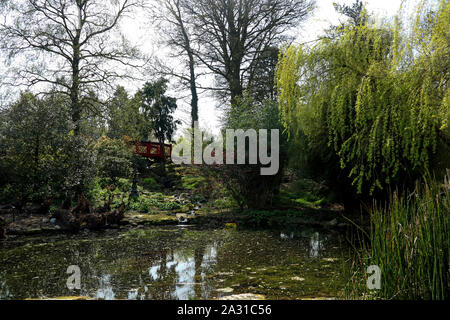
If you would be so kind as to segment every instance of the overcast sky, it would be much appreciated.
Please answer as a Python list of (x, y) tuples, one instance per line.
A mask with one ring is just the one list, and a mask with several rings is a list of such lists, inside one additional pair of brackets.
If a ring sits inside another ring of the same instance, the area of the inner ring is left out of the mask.
[[(338, 15), (334, 9), (333, 5), (334, 1), (343, 4), (352, 4), (355, 0), (317, 0), (317, 7), (314, 13), (297, 32), (298, 36), (297, 41), (301, 43), (317, 39), (322, 34), (323, 30), (327, 28), (331, 25), (335, 25), (344, 20), (344, 17)], [(132, 20), (128, 20), (123, 24), (124, 32), (133, 42), (139, 43), (143, 51), (148, 52), (152, 52), (157, 55), (164, 56), (164, 49), (158, 41), (155, 41), (156, 37), (155, 33), (151, 29), (150, 23), (146, 17), (142, 16)], [(220, 115), (220, 111), (214, 99), (204, 96), (200, 101), (199, 107), (201, 127), (217, 133), (220, 126), (219, 119)], [(368, 11), (378, 18), (389, 18), (395, 15), (400, 8), (401, 0), (367, 0), (367, 5)], [(181, 111), (177, 112), (176, 117), (188, 120), (188, 115), (181, 110), (187, 111), (189, 100), (185, 98), (185, 101), (179, 101)], [(131, 91), (134, 84), (128, 84), (132, 87), (127, 86)], [(174, 91), (173, 95), (178, 95)]]

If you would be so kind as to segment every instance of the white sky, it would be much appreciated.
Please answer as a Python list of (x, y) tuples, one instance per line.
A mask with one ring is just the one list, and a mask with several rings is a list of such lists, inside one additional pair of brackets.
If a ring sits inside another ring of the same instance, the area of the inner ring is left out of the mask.
[[(335, 2), (342, 4), (352, 4), (354, 0), (317, 0), (317, 7), (314, 14), (299, 28), (297, 41), (301, 43), (317, 39), (325, 29), (332, 25), (337, 25), (339, 21), (343, 21), (344, 17), (338, 15), (334, 9), (333, 4)], [(155, 39), (156, 37), (154, 31), (148, 31), (151, 26), (148, 19), (143, 16), (124, 23), (124, 33), (128, 36), (131, 41), (141, 43), (141, 49), (148, 53), (151, 52), (160, 56), (164, 56), (165, 49)], [(200, 126), (214, 133), (218, 133), (220, 128), (219, 118), (221, 113), (213, 98), (202, 96), (199, 103)], [(377, 18), (389, 18), (398, 13), (402, 0), (367, 0), (366, 2), (369, 13), (372, 13)], [(184, 114), (181, 110), (176, 113), (176, 117), (188, 120), (188, 116), (186, 112), (189, 108), (189, 98), (183, 101), (179, 101), (180, 109), (185, 109)], [(180, 93), (172, 92), (175, 97)], [(127, 85), (126, 87), (133, 91), (135, 91)], [(150, 80), (152, 75), (148, 75)]]

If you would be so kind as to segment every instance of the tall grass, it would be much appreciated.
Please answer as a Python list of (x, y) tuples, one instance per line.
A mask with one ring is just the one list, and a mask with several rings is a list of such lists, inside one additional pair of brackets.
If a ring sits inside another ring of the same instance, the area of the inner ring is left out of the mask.
[[(449, 190), (447, 186), (432, 182), (427, 182), (421, 185), (417, 185), (414, 193), (408, 195), (398, 196), (395, 192), (391, 198), (389, 204), (384, 206), (374, 206), (371, 213), (371, 228), (368, 236), (369, 242), (363, 240), (363, 249), (354, 262), (358, 269), (351, 274), (349, 285), (353, 295), (357, 292), (358, 298), (365, 298), (427, 300), (442, 300), (450, 298), (449, 289), (449, 253), (450, 231), (449, 226), (450, 204)], [(365, 287), (366, 268), (371, 265), (378, 265), (381, 270), (381, 290), (370, 291)]]

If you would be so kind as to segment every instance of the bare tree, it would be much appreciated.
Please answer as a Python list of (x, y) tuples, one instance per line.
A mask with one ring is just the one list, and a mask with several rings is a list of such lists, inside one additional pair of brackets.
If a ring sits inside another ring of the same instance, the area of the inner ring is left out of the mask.
[(171, 50), (170, 56), (181, 62), (182, 71), (166, 63), (158, 63), (158, 72), (165, 77), (169, 76), (177, 78), (183, 89), (188, 89), (190, 93), (190, 123), (193, 135), (195, 125), (199, 120), (199, 93), (197, 81), (199, 75), (196, 71), (197, 65), (192, 42), (192, 35), (191, 25), (186, 21), (187, 15), (183, 8), (182, 0), (159, 0), (152, 10), (152, 16), (158, 24), (158, 28), (162, 37)]
[[(71, 119), (73, 123), (75, 135), (79, 135), (81, 118), (84, 111), (93, 95), (88, 93), (93, 91), (98, 92), (116, 78), (128, 76), (121, 70), (134, 65), (134, 60), (138, 55), (138, 51), (127, 43), (126, 39), (119, 32), (119, 21), (127, 14), (141, 5), (142, 0), (19, 0), (0, 3), (2, 18), (0, 25), (0, 49), (7, 53), (9, 60), (17, 58), (10, 69), (13, 74), (12, 78), (3, 77), (9, 80), (9, 84), (16, 86), (23, 85), (33, 87), (44, 84), (50, 85), (59, 92), (66, 94), (70, 97), (71, 109)], [(114, 67), (117, 63), (124, 68)]]
[[(190, 115), (191, 141), (194, 141), (194, 130), (199, 121), (199, 91), (197, 82), (198, 76), (202, 76), (197, 71), (198, 64), (194, 54), (192, 39), (192, 26), (186, 21), (187, 15), (184, 9), (183, 0), (159, 0), (153, 8), (152, 13), (152, 17), (157, 23), (160, 34), (168, 46), (171, 48), (170, 57), (181, 62), (181, 70), (164, 62), (158, 62), (156, 67), (158, 72), (164, 77), (172, 77), (178, 79), (182, 89), (190, 91)], [(191, 151), (192, 159), (194, 156), (194, 145), (192, 142), (191, 147)]]
[(278, 63), (279, 48), (275, 47), (268, 47), (259, 55), (257, 60), (253, 61), (252, 70), (252, 77), (247, 86), (247, 89), (250, 95), (257, 101), (261, 103), (267, 100), (275, 100), (277, 93), (276, 94), (275, 75), (276, 67)]
[(360, 26), (366, 24), (367, 22), (367, 15), (365, 12), (366, 7), (365, 9), (364, 3), (360, 0), (356, 0), (351, 6), (349, 5), (334, 3), (333, 4), (334, 7), (337, 12), (346, 16), (351, 20), (352, 24), (356, 26)]
[(270, 48), (277, 47), (284, 41), (288, 40), (288, 31), (295, 27), (307, 17), (314, 8), (314, 0), (183, 0), (181, 4), (187, 15), (186, 21), (191, 25), (194, 57), (200, 61), (210, 72), (216, 76), (218, 86), (214, 89), (223, 92), (233, 101), (242, 94), (244, 90), (250, 86), (254, 80), (259, 64), (260, 56)]

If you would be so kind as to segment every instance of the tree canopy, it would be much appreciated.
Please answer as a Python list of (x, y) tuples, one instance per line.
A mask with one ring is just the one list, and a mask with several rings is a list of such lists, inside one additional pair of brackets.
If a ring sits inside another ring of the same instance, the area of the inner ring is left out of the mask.
[(408, 34), (399, 21), (394, 25), (360, 24), (348, 23), (343, 31), (335, 31), (335, 37), (327, 37), (311, 48), (293, 45), (286, 48), (281, 56), (277, 72), (279, 103), (283, 121), (292, 138), (303, 136), (308, 142), (304, 151), (322, 149), (337, 155), (341, 168), (345, 170), (359, 193), (369, 193), (416, 178), (432, 167), (431, 162), (449, 146), (449, 63), (450, 3), (441, 0), (439, 7), (434, 11), (427, 10), (423, 4), (418, 8), (412, 34)]
[(95, 105), (90, 94), (93, 90), (100, 94), (105, 85), (110, 85), (113, 79), (128, 77), (127, 73), (117, 68), (113, 68), (111, 64), (115, 63), (121, 66), (133, 66), (133, 62), (138, 56), (138, 51), (119, 33), (118, 26), (123, 16), (135, 9), (142, 3), (138, 0), (105, 1), (91, 0), (63, 0), (59, 1), (37, 0), (6, 1), (0, 8), (0, 12), (3, 17), (0, 26), (0, 49), (6, 52), (8, 59), (17, 58), (17, 62), (25, 59), (26, 63), (19, 63), (17, 67), (13, 67), (9, 75), (3, 75), (3, 83), (16, 86), (23, 85), (42, 91), (50, 86), (59, 92), (69, 96), (71, 100), (71, 115), (75, 133), (79, 133), (83, 111)]

